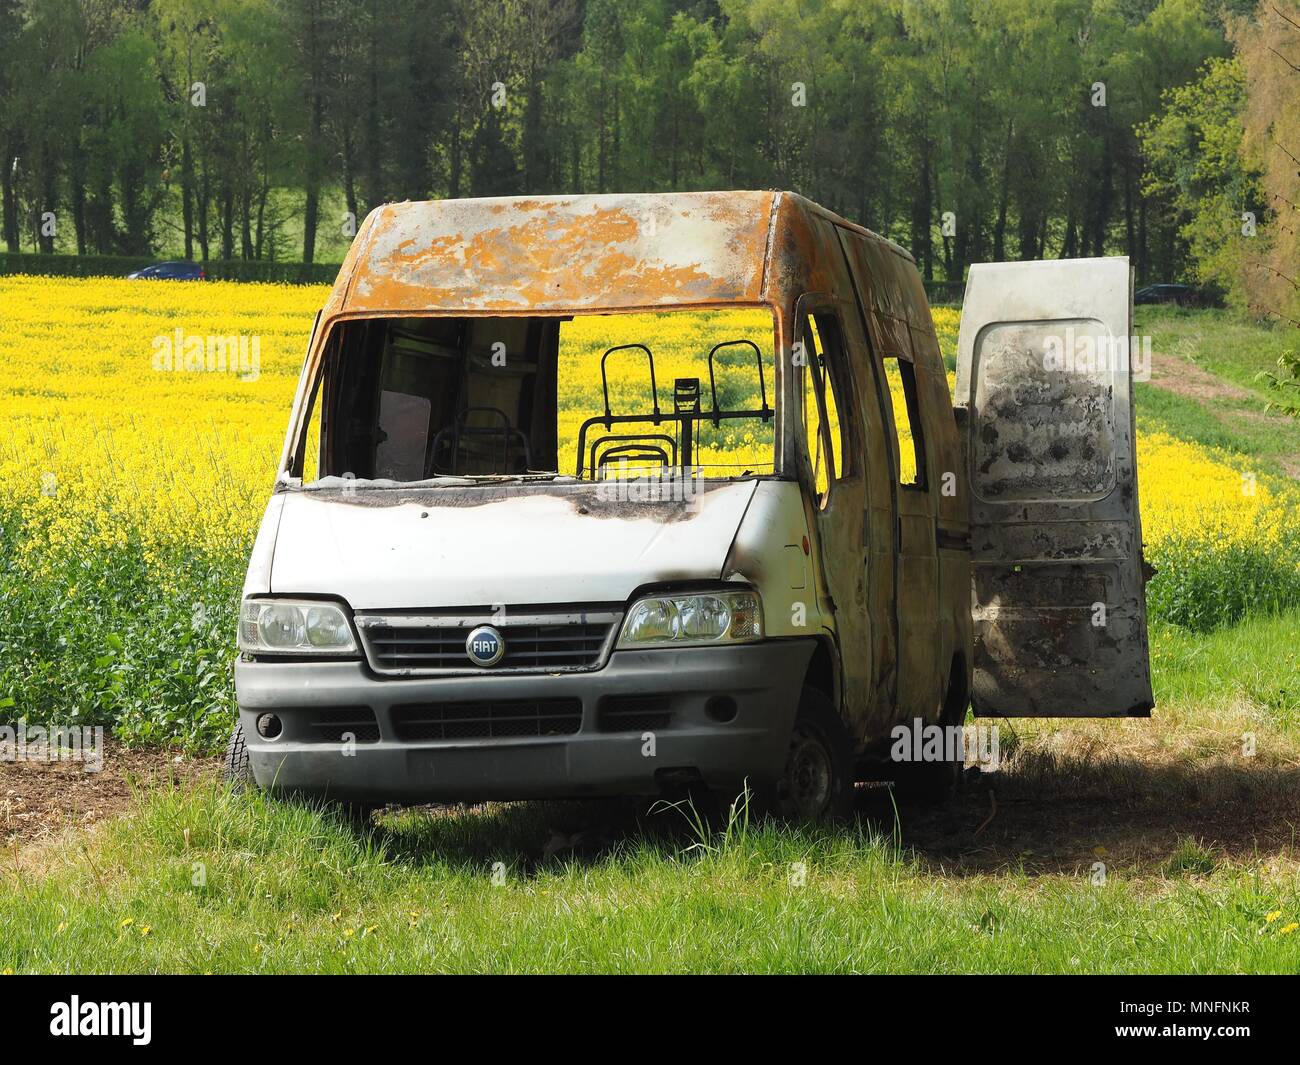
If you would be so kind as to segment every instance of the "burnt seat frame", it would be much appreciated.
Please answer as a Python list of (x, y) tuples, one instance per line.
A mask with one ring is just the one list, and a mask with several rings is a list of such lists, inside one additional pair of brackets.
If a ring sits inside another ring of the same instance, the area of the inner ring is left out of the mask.
[[(646, 440), (643, 457), (661, 457), (662, 449), (651, 446), (650, 441), (667, 441), (673, 443), (672, 466), (688, 467), (692, 459), (694, 428), (700, 422), (709, 421), (716, 428), (725, 420), (758, 419), (765, 423), (774, 419), (775, 409), (768, 403), (761, 351), (752, 340), (722, 341), (711, 348), (708, 355), (711, 409), (680, 409), (665, 413), (659, 405), (653, 354), (649, 347), (641, 343), (619, 345), (606, 349), (601, 358), (603, 413), (582, 422), (578, 435), (576, 476), (581, 479), (588, 470), (596, 477), (605, 462), (597, 460), (597, 449), (603, 443), (616, 441), (625, 442), (618, 447), (606, 449), (601, 458), (606, 460), (612, 452), (631, 451), (630, 441)], [(724, 411), (718, 407), (714, 360), (719, 350), (734, 346), (747, 346), (754, 352), (760, 389), (760, 409)], [(637, 349), (645, 353), (649, 370), (652, 404), (652, 413), (613, 414), (609, 398), (606, 362), (613, 353)], [(664, 434), (623, 434), (598, 437), (591, 443), (589, 464), (583, 461), (587, 453), (586, 439), (589, 430), (598, 425), (611, 434), (614, 425), (648, 424), (657, 427), (669, 423), (677, 425), (681, 439), (680, 455), (676, 440)], [(664, 466), (670, 465), (664, 455)]]

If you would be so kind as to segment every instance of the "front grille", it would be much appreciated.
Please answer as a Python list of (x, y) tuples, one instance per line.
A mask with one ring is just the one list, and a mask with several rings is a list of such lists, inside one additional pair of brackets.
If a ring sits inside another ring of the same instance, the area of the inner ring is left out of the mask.
[(582, 702), (575, 698), (542, 700), (508, 700), (399, 706), (392, 709), (393, 725), (399, 739), (406, 741), (485, 739), (570, 735), (579, 732), (582, 719)]
[(601, 702), (598, 711), (598, 730), (604, 732), (635, 732), (659, 730), (669, 727), (672, 719), (669, 698), (665, 695), (606, 696)]
[[(389, 614), (358, 614), (358, 625), (371, 666), (378, 672), (395, 673), (421, 672), (562, 671), (593, 669), (600, 666), (621, 614), (609, 609), (566, 613), (515, 615), (507, 608), (507, 620), (495, 621), (488, 617), (461, 617)], [(481, 667), (471, 662), (466, 653), (466, 637), (481, 624), (493, 625), (501, 634), (506, 648), (502, 660), (490, 667)]]
[(307, 719), (307, 728), (311, 739), (320, 742), (341, 743), (346, 741), (345, 736), (350, 733), (354, 743), (375, 743), (380, 741), (380, 733), (373, 710), (367, 707), (349, 707), (330, 709), (316, 709), (304, 711)]

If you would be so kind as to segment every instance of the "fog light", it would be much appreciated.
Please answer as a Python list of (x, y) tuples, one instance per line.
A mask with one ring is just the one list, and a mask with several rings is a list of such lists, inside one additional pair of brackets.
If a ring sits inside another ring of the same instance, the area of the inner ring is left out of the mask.
[(256, 729), (260, 736), (267, 739), (273, 739), (280, 735), (282, 728), (282, 723), (279, 717), (273, 713), (260, 714), (256, 720)]
[(716, 696), (709, 699), (705, 705), (705, 712), (713, 720), (720, 723), (728, 723), (734, 720), (738, 712), (738, 707), (734, 699), (728, 696)]

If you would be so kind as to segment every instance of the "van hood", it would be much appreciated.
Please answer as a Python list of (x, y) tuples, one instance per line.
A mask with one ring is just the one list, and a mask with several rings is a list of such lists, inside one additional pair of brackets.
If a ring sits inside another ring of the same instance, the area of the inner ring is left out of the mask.
[(473, 606), (622, 602), (643, 584), (673, 580), (718, 579), (757, 482), (712, 482), (689, 501), (612, 500), (614, 485), (521, 483), (412, 489), (297, 490), (284, 493), (270, 576), (273, 594), (311, 594), (341, 597), (355, 609), (425, 609)]

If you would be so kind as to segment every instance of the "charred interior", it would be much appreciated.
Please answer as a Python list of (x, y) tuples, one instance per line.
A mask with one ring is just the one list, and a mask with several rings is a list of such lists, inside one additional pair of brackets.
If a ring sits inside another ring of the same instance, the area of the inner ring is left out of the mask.
[[(445, 477), (514, 477), (551, 474), (592, 480), (665, 471), (712, 477), (752, 476), (773, 473), (775, 404), (770, 314), (755, 310), (638, 315), (499, 317), (384, 317), (340, 322), (329, 340), (292, 472), (309, 482), (325, 475), (407, 483)], [(746, 316), (759, 327), (738, 328), (737, 317)]]

